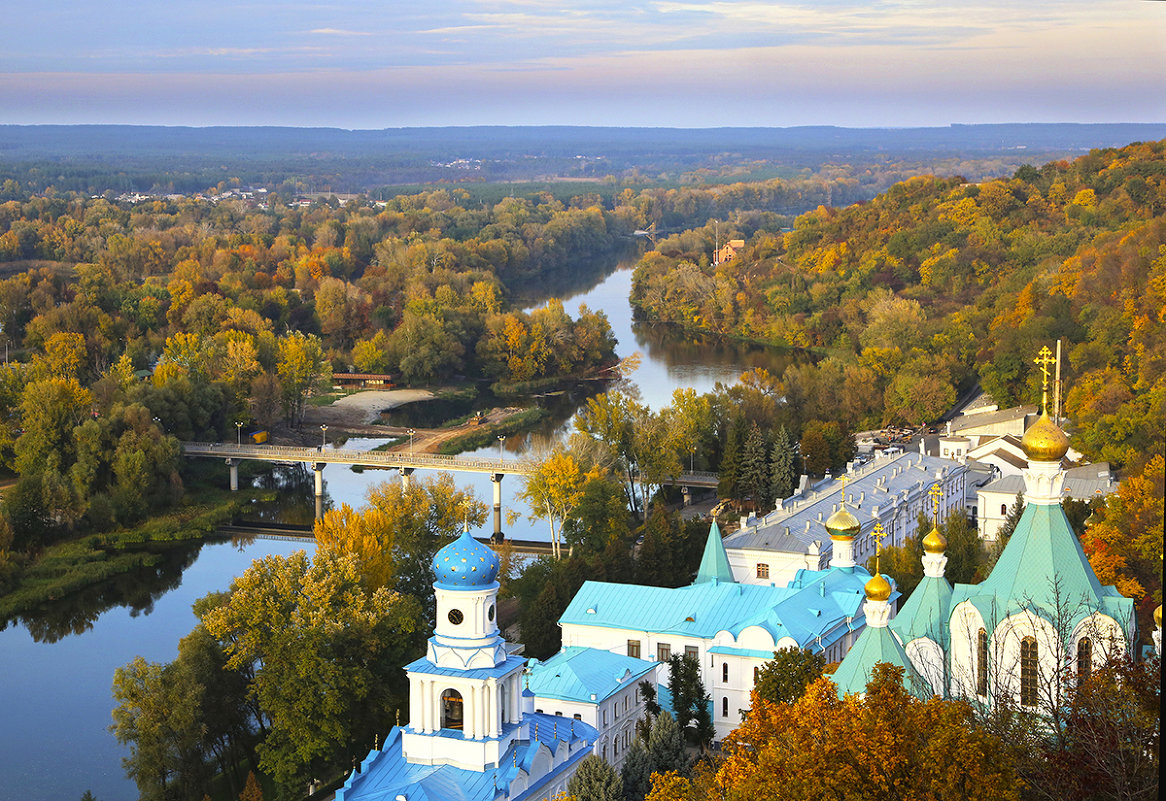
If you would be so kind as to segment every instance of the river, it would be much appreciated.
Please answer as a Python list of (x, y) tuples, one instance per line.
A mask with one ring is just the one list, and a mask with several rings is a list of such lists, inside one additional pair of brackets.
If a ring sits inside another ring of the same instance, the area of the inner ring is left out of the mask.
[[(210, 592), (222, 590), (255, 559), (270, 554), (289, 554), (301, 545), (261, 540), (241, 548), (228, 543), (189, 546), (170, 552), (162, 567), (147, 576), (135, 576), (84, 599), (31, 620), (15, 622), (0, 633), (0, 797), (0, 801), (72, 801), (90, 789), (100, 801), (131, 801), (137, 797), (136, 786), (124, 776), (119, 759), (127, 754), (109, 732), (113, 671), (140, 655), (151, 661), (173, 660), (179, 640), (195, 625), (191, 602)], [(656, 410), (668, 404), (675, 387), (691, 387), (703, 393), (720, 381), (731, 382), (749, 366), (764, 366), (779, 373), (793, 356), (748, 344), (699, 341), (667, 327), (634, 324), (628, 302), (632, 270), (623, 267), (598, 280), (593, 287), (562, 297), (567, 311), (573, 315), (580, 302), (606, 313), (618, 342), (617, 353), (621, 358), (638, 351), (644, 356), (634, 376), (644, 402)], [(323, 473), (330, 503), (360, 506), (370, 485), (397, 478), (395, 472), (370, 470), (358, 473), (343, 465), (328, 465)], [(548, 539), (545, 521), (530, 521), (514, 497), (517, 479), (503, 480), (503, 507), (520, 511), (519, 519), (505, 525), (508, 536), (521, 539)], [(296, 498), (285, 512), (285, 519), (310, 519), (312, 504), (310, 472), (302, 475), (266, 476), (265, 480), (282, 482)], [(508, 456), (520, 456), (538, 440), (570, 428), (569, 416), (562, 415), (540, 435), (512, 438), (501, 444)], [(457, 474), (457, 482), (488, 503), (492, 496), (488, 475)], [(372, 448), (381, 441), (350, 441), (350, 446)], [(478, 452), (498, 454), (498, 445)]]

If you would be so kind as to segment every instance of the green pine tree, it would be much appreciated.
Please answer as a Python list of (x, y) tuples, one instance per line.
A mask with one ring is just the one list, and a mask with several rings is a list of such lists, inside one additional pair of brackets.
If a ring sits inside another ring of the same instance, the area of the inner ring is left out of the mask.
[(624, 785), (620, 774), (604, 759), (592, 753), (582, 760), (567, 785), (568, 794), (576, 801), (624, 801)]
[(686, 757), (682, 731), (670, 713), (663, 712), (655, 719), (649, 739), (647, 748), (653, 773), (665, 773), (669, 771), (677, 771), (683, 774), (687, 773), (689, 765)]
[(638, 737), (634, 741), (621, 769), (624, 791), (624, 801), (643, 801), (651, 789), (651, 780), (652, 764), (647, 748)]
[(779, 429), (774, 439), (771, 456), (771, 485), (770, 492), (773, 499), (778, 500), (790, 497), (795, 490), (797, 477), (795, 444), (784, 424)]
[(743, 446), (739, 472), (741, 488), (752, 500), (754, 510), (760, 512), (768, 511), (772, 505), (771, 478), (768, 455), (768, 445), (764, 434), (758, 425), (752, 424)]

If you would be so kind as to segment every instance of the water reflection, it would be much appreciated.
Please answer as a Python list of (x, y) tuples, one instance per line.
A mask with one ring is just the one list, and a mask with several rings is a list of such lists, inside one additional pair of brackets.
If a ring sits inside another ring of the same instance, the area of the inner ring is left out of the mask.
[[(252, 486), (265, 491), (264, 497), (254, 502), (238, 519), (249, 522), (280, 523), (284, 524), (311, 527), (315, 518), (314, 495), (315, 491), (313, 470), (306, 463), (277, 464), (256, 474)], [(324, 508), (331, 508), (331, 500), (326, 492)]]
[(144, 564), (137, 569), (121, 574), (71, 593), (66, 597), (43, 604), (32, 610), (25, 611), (8, 620), (0, 621), (0, 631), (11, 624), (24, 625), (35, 642), (54, 643), (66, 637), (87, 632), (104, 612), (116, 607), (126, 607), (132, 617), (151, 613), (158, 598), (181, 585), (184, 571), (196, 560), (204, 542), (196, 541), (143, 547)]
[(681, 384), (685, 375), (695, 372), (702, 374), (710, 370), (722, 372), (727, 368), (763, 368), (779, 376), (791, 365), (812, 362), (815, 357), (810, 352), (796, 349), (772, 347), (753, 342), (725, 338), (683, 330), (672, 324), (636, 321), (630, 326), (636, 342), (642, 349), (646, 360), (663, 364), (676, 379), (676, 383)]

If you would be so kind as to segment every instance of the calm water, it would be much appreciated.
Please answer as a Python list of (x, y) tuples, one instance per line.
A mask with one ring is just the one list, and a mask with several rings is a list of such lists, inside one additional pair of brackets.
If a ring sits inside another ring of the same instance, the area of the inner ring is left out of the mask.
[[(126, 753), (109, 732), (113, 671), (140, 655), (151, 661), (172, 661), (178, 642), (196, 623), (190, 604), (209, 592), (222, 590), (255, 559), (271, 554), (288, 554), (301, 547), (291, 543), (258, 541), (241, 549), (228, 543), (210, 544), (169, 553), (162, 567), (150, 575), (130, 577), (120, 585), (96, 589), (85, 598), (35, 619), (17, 622), (0, 633), (0, 789), (0, 801), (70, 801), (91, 790), (100, 801), (130, 801), (137, 797), (136, 787), (125, 778), (119, 761)], [(668, 404), (674, 387), (691, 387), (703, 393), (719, 382), (733, 382), (747, 367), (760, 366), (780, 372), (793, 356), (752, 346), (699, 341), (667, 328), (633, 324), (628, 299), (632, 271), (621, 268), (584, 291), (563, 297), (566, 310), (573, 315), (581, 302), (605, 312), (619, 341), (617, 353), (622, 357), (638, 351), (644, 358), (634, 378), (646, 403), (656, 410)], [(312, 515), (312, 474), (306, 469), (287, 469), (260, 478), (280, 489), (281, 508), (266, 513), (290, 522), (309, 522)], [(371, 484), (398, 479), (396, 472), (369, 470), (359, 473), (343, 465), (328, 465), (323, 472), (330, 504), (360, 506)], [(508, 536), (523, 539), (548, 539), (545, 521), (529, 521), (513, 498), (519, 483), (513, 477), (503, 480), (503, 507), (523, 513), (514, 523), (503, 523)], [(560, 414), (541, 434), (507, 439), (503, 446), (507, 456), (518, 456), (572, 425), (566, 414)], [(457, 482), (491, 504), (492, 489), (488, 475), (457, 474)], [(349, 440), (348, 447), (374, 448), (385, 440)], [(499, 446), (478, 450), (478, 454), (498, 454)]]
[[(88, 789), (101, 801), (131, 801), (137, 798), (136, 786), (125, 778), (120, 759), (128, 753), (108, 731), (113, 704), (111, 687), (114, 670), (140, 655), (156, 663), (175, 659), (178, 641), (196, 625), (191, 603), (210, 592), (222, 590), (255, 559), (272, 554), (289, 554), (304, 546), (274, 541), (258, 541), (241, 549), (229, 543), (202, 545), (172, 588), (168, 579), (157, 590), (160, 594), (144, 607), (115, 606), (97, 614), (83, 633), (62, 635), (56, 642), (35, 641), (28, 625), (18, 624), (0, 632), (0, 735), (0, 801), (76, 801)], [(50, 637), (63, 633), (57, 630), (48, 632)], [(35, 630), (38, 621), (28, 621)]]

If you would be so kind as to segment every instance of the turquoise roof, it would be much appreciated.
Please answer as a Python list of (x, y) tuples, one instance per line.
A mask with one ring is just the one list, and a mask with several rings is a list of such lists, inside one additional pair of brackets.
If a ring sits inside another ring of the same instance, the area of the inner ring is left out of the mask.
[[(504, 661), (493, 667), (465, 669), (439, 666), (430, 661), (426, 656), (404, 666), (405, 672), (479, 680), (503, 677), (526, 664), (526, 660), (516, 655), (509, 655)], [(430, 642), (434, 641), (432, 637)]]
[(845, 628), (846, 619), (862, 618), (862, 588), (869, 576), (864, 569), (803, 571), (786, 587), (721, 582), (716, 580), (675, 588), (667, 588), (589, 581), (584, 584), (560, 618), (560, 624), (586, 625), (711, 639), (721, 630), (736, 636), (749, 626), (758, 626), (768, 631), (775, 641), (788, 636), (800, 647), (812, 646), (838, 626)]
[(715, 579), (727, 583), (733, 582), (734, 578), (729, 563), (718, 524), (714, 520), (711, 525), (700, 564), (694, 583), (702, 583), (711, 581)]
[[(402, 756), (400, 726), (391, 730), (381, 750), (371, 752), (362, 764), (360, 772), (351, 774), (335, 797), (336, 801), (394, 801), (398, 795), (404, 795), (411, 801), (493, 801), (499, 789), (506, 789), (521, 769), (529, 771), (539, 744), (545, 745), (554, 750), (558, 741), (593, 743), (598, 737), (597, 730), (585, 723), (537, 713), (523, 716), (532, 739), (516, 741), (507, 750), (497, 766), (478, 771), (443, 765), (409, 764)], [(531, 787), (510, 801), (522, 801), (546, 796), (545, 777), (531, 777)], [(564, 763), (555, 767), (548, 776), (561, 776), (591, 752), (592, 748), (581, 748)]]
[(633, 684), (655, 669), (655, 663), (598, 649), (578, 647), (565, 647), (552, 658), (532, 668), (529, 675), (529, 687), (536, 696), (585, 703), (596, 703)]
[(864, 693), (876, 664), (885, 663), (902, 668), (904, 672), (903, 683), (908, 692), (922, 699), (930, 698), (932, 694), (923, 678), (916, 672), (899, 641), (889, 628), (868, 626), (864, 629), (831, 678), (837, 688), (839, 696), (849, 693)]
[(493, 550), (477, 541), (465, 530), (457, 539), (437, 551), (433, 559), (433, 567), (437, 585), (447, 589), (481, 588), (493, 585), (500, 566), (500, 559)]
[(932, 577), (924, 576), (897, 614), (889, 623), (889, 627), (906, 643), (921, 637), (928, 637), (945, 649), (948, 643), (947, 628), (949, 621), (952, 587), (945, 577)]
[[(1120, 595), (1115, 587), (1100, 584), (1061, 506), (1029, 503), (990, 575), (978, 585), (958, 584), (953, 588), (951, 608), (968, 599), (977, 607), (990, 630), (1006, 617), (1025, 608), (1039, 613), (1053, 623), (1074, 625), (1097, 609), (1108, 615), (1124, 628), (1131, 643), (1133, 638), (1133, 600)], [(1069, 612), (1070, 621), (1056, 620)]]

